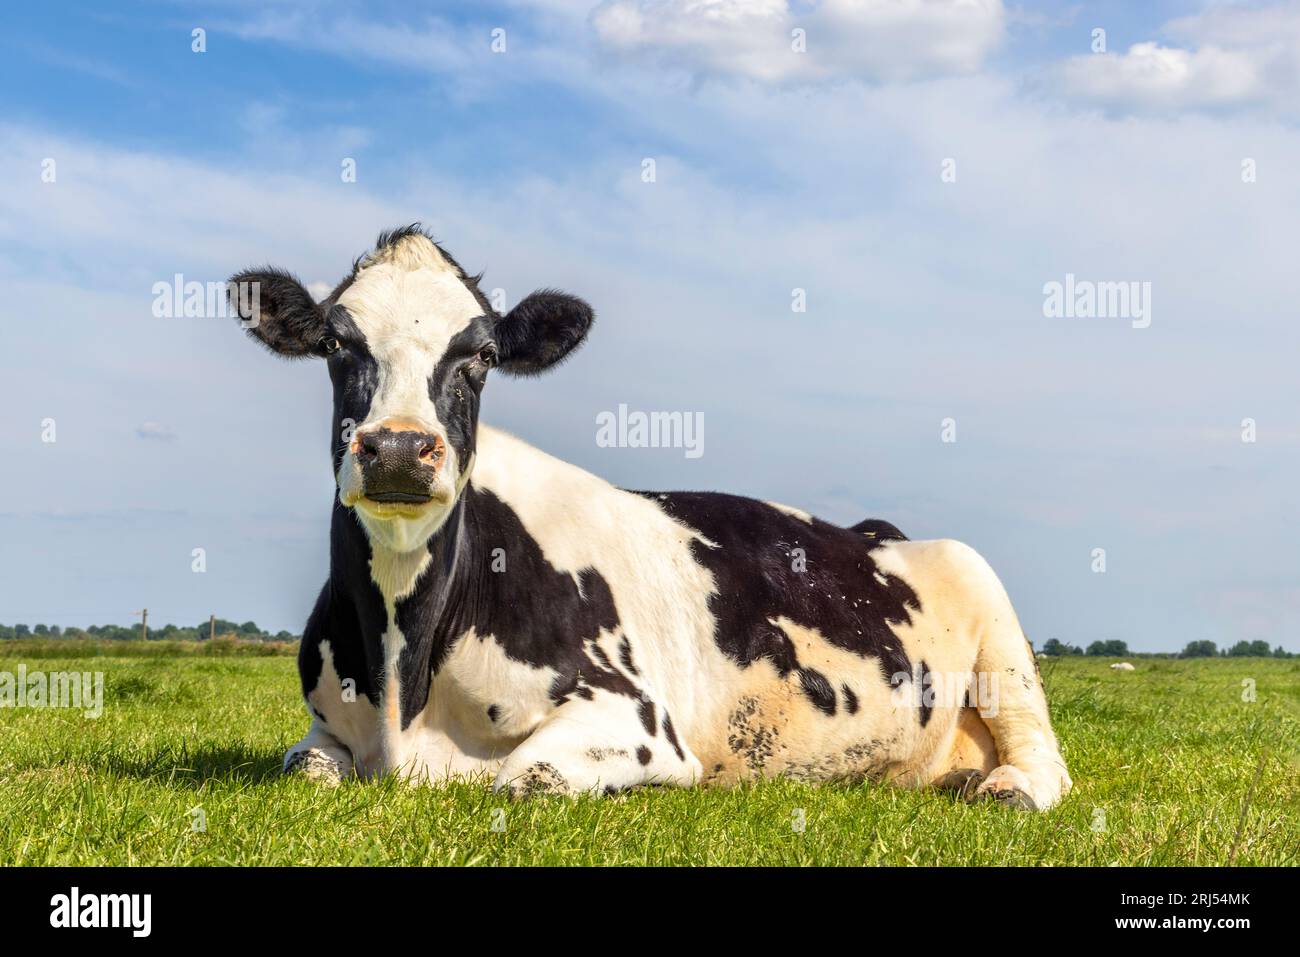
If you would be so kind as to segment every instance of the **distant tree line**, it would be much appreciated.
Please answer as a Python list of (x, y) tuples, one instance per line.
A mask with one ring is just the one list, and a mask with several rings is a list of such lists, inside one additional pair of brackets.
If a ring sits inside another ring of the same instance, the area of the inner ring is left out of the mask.
[[(76, 639), (141, 640), (140, 626), (92, 625), (85, 628), (40, 624), (29, 626), (25, 624), (8, 625), (0, 624), (0, 640), (38, 637)], [(246, 640), (294, 641), (299, 637), (283, 630), (273, 634), (260, 628), (252, 621), (238, 623), (218, 618), (215, 621), (215, 636), (221, 638), (236, 638)], [(148, 630), (148, 640), (192, 641), (209, 639), (210, 635), (210, 622), (206, 620), (192, 627), (169, 624)]]
[[(1214, 642), (1209, 640), (1191, 641), (1176, 657), (1187, 658), (1216, 657), (1260, 657), (1289, 658), (1297, 656), (1278, 646), (1270, 649), (1269, 643), (1263, 640), (1249, 641), (1239, 641), (1229, 648), (1219, 650)], [(1083, 656), (1125, 657), (1132, 654), (1123, 640), (1094, 641), (1085, 649), (1051, 638), (1043, 644), (1042, 652), (1049, 656)]]
[(1264, 640), (1247, 641), (1243, 640), (1237, 642), (1229, 648), (1219, 650), (1214, 642), (1209, 640), (1190, 641), (1179, 655), (1185, 658), (1208, 657), (1262, 657), (1285, 658), (1297, 657), (1295, 654), (1288, 652), (1279, 645), (1271, 649), (1268, 642)]

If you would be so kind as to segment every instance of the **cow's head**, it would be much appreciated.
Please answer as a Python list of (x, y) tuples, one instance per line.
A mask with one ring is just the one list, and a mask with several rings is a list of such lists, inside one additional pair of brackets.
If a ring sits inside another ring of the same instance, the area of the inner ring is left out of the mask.
[(354, 509), (372, 540), (401, 552), (419, 546), (443, 523), (467, 483), (473, 467), (480, 394), (492, 368), (513, 375), (535, 375), (558, 363), (583, 341), (594, 317), (590, 307), (580, 299), (551, 290), (535, 291), (502, 317), (494, 311), (472, 277), (415, 225), (381, 235), (374, 250), (355, 262), (352, 273), (318, 304), (297, 279), (280, 269), (245, 270), (231, 278), (230, 300), (249, 333), (274, 352), (285, 357), (316, 357), (326, 361), (334, 390), (334, 466), (341, 504)]

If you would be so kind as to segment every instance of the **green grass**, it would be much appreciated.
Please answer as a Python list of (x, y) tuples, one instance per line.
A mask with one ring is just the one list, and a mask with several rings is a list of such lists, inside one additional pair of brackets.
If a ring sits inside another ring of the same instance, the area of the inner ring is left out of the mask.
[[(479, 784), (417, 789), (393, 782), (349, 783), (332, 789), (278, 776), (281, 755), (306, 729), (292, 657), (184, 655), (168, 657), (96, 656), (39, 659), (13, 642), (0, 646), (0, 669), (105, 671), (105, 713), (94, 721), (68, 710), (0, 709), (0, 862), (7, 864), (923, 864), (1252, 865), (1297, 863), (1300, 841), (1300, 660), (1139, 660), (1136, 674), (1111, 673), (1106, 659), (1078, 658), (1044, 662), (1049, 699), (1076, 788), (1063, 805), (1045, 816), (959, 803), (948, 795), (865, 784), (810, 785), (779, 781), (728, 791), (644, 790), (616, 798), (542, 798), (510, 805)], [(1257, 700), (1242, 701), (1243, 679), (1255, 679)], [(207, 831), (192, 831), (194, 808), (203, 808)]]

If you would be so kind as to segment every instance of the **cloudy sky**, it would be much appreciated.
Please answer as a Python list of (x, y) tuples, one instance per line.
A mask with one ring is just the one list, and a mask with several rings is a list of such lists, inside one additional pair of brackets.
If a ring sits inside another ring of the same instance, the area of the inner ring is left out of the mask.
[[(543, 284), (585, 295), (600, 316), (590, 343), (547, 379), (489, 384), (484, 419), (629, 487), (722, 489), (788, 502), (838, 522), (885, 517), (914, 537), (959, 537), (979, 549), (1002, 575), (1033, 641), (1120, 638), (1139, 651), (1259, 638), (1300, 651), (1300, 526), (1295, 234), (1300, 195), (1300, 4), (950, 0), (500, 0), (458, 4), (242, 3), (28, 4), (9, 10), (0, 55), (0, 377), (9, 427), (0, 432), (0, 622), (125, 623), (143, 605), (156, 623), (220, 616), (298, 631), (327, 569), (329, 390), (323, 367), (275, 362), (223, 319), (154, 316), (155, 282), (220, 280), (248, 264), (282, 264), (310, 283), (334, 283), (380, 229), (420, 219), (510, 303)], [(596, 415), (619, 406), (702, 414), (705, 452), (597, 447)], [(1046, 284), (1081, 281), (1150, 283), (1149, 320), (1045, 317)], [(206, 549), (207, 572), (192, 572), (192, 549)]]

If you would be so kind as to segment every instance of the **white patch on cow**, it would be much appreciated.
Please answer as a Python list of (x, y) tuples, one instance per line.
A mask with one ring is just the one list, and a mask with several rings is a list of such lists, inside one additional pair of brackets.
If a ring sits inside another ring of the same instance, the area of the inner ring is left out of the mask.
[[(480, 635), (472, 628), (454, 643), (436, 679), (441, 694), (448, 698), (446, 711), (467, 733), (476, 734), (486, 742), (496, 738), (520, 740), (533, 731), (554, 706), (548, 691), (560, 673), (549, 667), (535, 668), (526, 663), (509, 659), (501, 645), (491, 636)], [(488, 718), (488, 708), (496, 708), (496, 721)]]
[(812, 524), (813, 519), (812, 515), (804, 510), (772, 501), (767, 501), (766, 504), (775, 509), (808, 524)]
[(1135, 667), (1130, 663), (1126, 662), (1118, 662), (1110, 665), (1111, 670), (1124, 671), (1136, 671)]
[(399, 769), (405, 766), (410, 758), (401, 725), (401, 706), (399, 660), (402, 651), (406, 646), (406, 640), (397, 623), (396, 605), (413, 592), (421, 576), (431, 562), (431, 556), (426, 547), (405, 551), (393, 551), (378, 545), (372, 539), (371, 576), (383, 598), (387, 622), (382, 638), (384, 661), (384, 684), (381, 692), (380, 743), (386, 766)]

